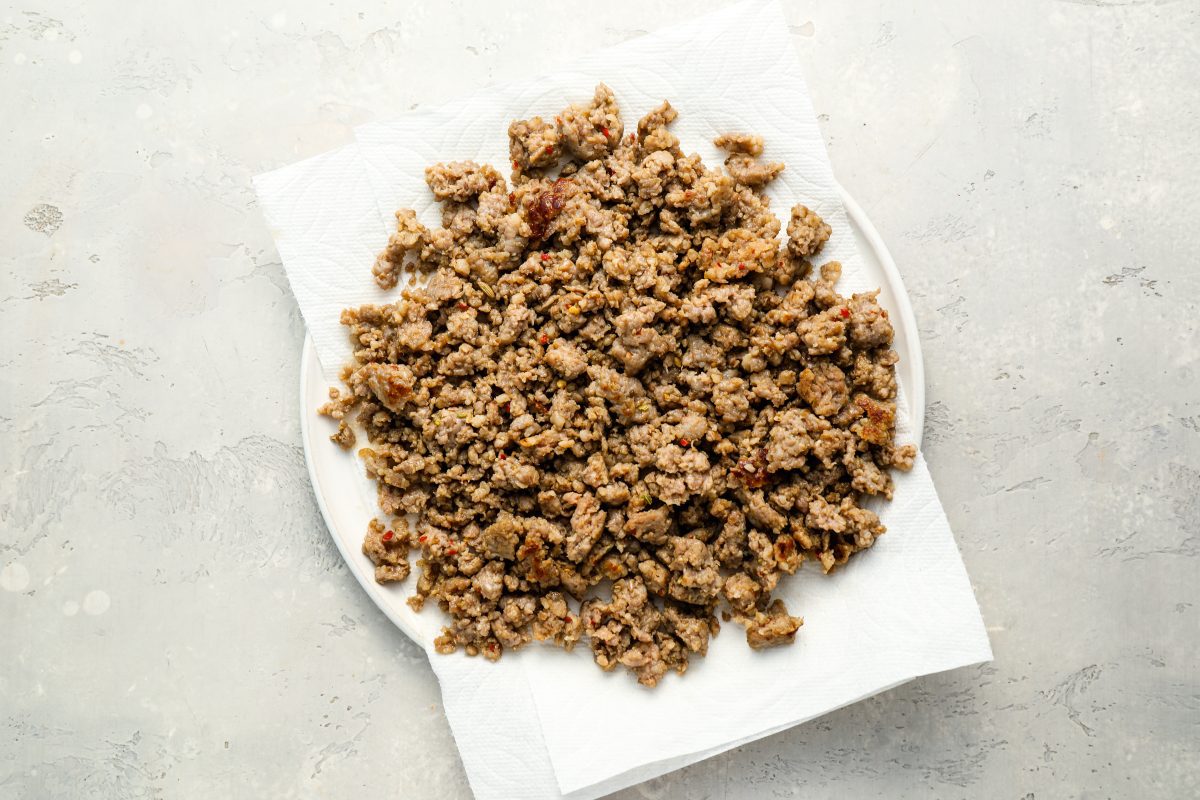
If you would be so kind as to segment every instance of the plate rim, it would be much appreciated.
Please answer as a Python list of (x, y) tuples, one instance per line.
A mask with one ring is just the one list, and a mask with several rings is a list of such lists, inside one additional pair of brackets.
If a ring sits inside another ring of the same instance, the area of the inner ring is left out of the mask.
[(848, 216), (857, 224), (880, 263), (896, 305), (895, 311), (901, 316), (903, 329), (912, 335), (912, 345), (908, 360), (914, 379), (914, 386), (904, 388), (912, 394), (910, 405), (913, 440), (919, 448), (922, 444), (925, 409), (926, 382), (920, 335), (910, 297), (898, 268), (886, 244), (866, 213), (855, 199), (840, 183), (834, 182)]
[[(922, 349), (913, 307), (897, 265), (878, 231), (860, 205), (840, 183), (835, 181), (837, 192), (848, 216), (859, 228), (881, 266), (895, 305), (894, 312), (900, 315), (903, 328), (912, 336), (908, 367), (914, 378), (912, 387), (904, 387), (911, 395), (910, 403), (913, 439), (919, 447), (922, 441), (925, 406), (925, 376)], [(395, 611), (382, 595), (383, 589), (366, 571), (355, 567), (359, 552), (349, 552), (335, 532), (336, 527), (318, 477), (311, 444), (312, 419), (307, 407), (307, 391), (310, 364), (319, 360), (312, 358), (313, 340), (306, 327), (300, 360), (299, 391), (300, 425), (305, 462), (312, 491), (326, 529), (347, 568), (378, 609), (411, 640), (423, 647), (425, 643), (421, 633)]]

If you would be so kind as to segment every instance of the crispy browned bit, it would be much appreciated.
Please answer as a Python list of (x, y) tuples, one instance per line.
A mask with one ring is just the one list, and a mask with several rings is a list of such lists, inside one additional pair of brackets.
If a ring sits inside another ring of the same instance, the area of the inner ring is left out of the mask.
[(749, 488), (760, 488), (771, 482), (772, 477), (767, 467), (767, 452), (765, 448), (759, 448), (750, 456), (739, 460), (731, 470), (733, 477)]
[(374, 270), (381, 285), (392, 285), (408, 269), (431, 274), (427, 284), (408, 286), (396, 303), (344, 311), (356, 358), (321, 411), (340, 423), (334, 441), (353, 447), (355, 424), (370, 446), (359, 450), (387, 517), (418, 516), (415, 541), (404, 527), (372, 525), (363, 543), (381, 582), (406, 578), (409, 546), (420, 548), (412, 607), (419, 610), (431, 600), (449, 620), (434, 648), (495, 659), (536, 639), (569, 649), (584, 639), (601, 669), (625, 668), (648, 687), (705, 654), (723, 605), (755, 649), (791, 643), (801, 624), (772, 592), (809, 559), (827, 573), (870, 546), (886, 529), (860, 499), (893, 494), (890, 468), (911, 468), (916, 450), (894, 444), (896, 390), (892, 328), (874, 293), (843, 297), (835, 291), (841, 265), (827, 260), (813, 277), (809, 266), (831, 233), (828, 225), (804, 205), (792, 208), (786, 244), (778, 241), (781, 225), (761, 189), (782, 167), (758, 162), (762, 139), (743, 133), (717, 139), (731, 154), (724, 168), (709, 169), (667, 129), (677, 112), (665, 101), (626, 134), (613, 93), (602, 85), (589, 103), (573, 106), (554, 118), (516, 121), (509, 129), (513, 168), (509, 181), (488, 166), (462, 162), (431, 166), (426, 179), (442, 206), (442, 227), (426, 230), (407, 209)]
[(571, 182), (566, 179), (557, 179), (550, 188), (539, 193), (527, 209), (527, 218), (533, 240), (541, 240), (545, 238), (550, 225), (562, 211)]

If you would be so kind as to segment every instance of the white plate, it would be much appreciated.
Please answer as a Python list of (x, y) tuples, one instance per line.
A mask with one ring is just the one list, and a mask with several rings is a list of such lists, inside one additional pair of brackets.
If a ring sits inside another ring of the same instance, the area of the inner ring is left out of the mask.
[[(360, 550), (367, 524), (377, 513), (376, 490), (355, 453), (357, 447), (347, 452), (328, 439), (334, 429), (328, 420), (318, 417), (315, 410), (328, 400), (328, 390), (310, 337), (306, 337), (301, 359), (301, 424), (305, 456), (317, 502), (335, 543), (354, 576), (376, 605), (404, 632), (416, 642), (423, 643), (422, 629), (432, 620), (420, 618), (406, 603), (414, 581), (384, 586), (375, 582), (373, 564)], [(900, 357), (896, 375), (908, 407), (914, 439), (919, 445), (923, 428), (925, 386), (922, 356), (914, 314), (897, 267), (879, 235), (859, 205), (844, 189), (839, 189), (868, 276), (876, 277), (882, 306), (889, 310), (895, 331), (894, 347)], [(440, 615), (435, 607), (423, 616)]]

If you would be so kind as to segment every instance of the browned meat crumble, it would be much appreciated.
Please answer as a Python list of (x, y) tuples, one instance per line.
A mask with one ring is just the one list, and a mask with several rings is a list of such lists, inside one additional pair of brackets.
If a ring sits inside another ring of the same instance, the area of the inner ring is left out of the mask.
[(342, 316), (355, 344), (354, 360), (322, 411), (340, 421), (333, 440), (348, 448), (356, 443), (346, 418), (352, 407), (370, 445), (358, 451), (377, 484), (383, 514), (419, 517), (414, 530), (372, 524), (363, 546), (381, 582), (406, 579), (410, 546), (420, 550), (414, 608), (431, 598), (450, 618), (436, 649), (495, 658), (536, 638), (568, 648), (585, 639), (602, 669), (623, 665), (651, 687), (671, 668), (681, 673), (718, 631), (717, 606), (743, 626), (754, 649), (792, 642), (801, 623), (771, 591), (809, 559), (828, 572), (874, 542), (885, 528), (859, 498), (893, 494), (889, 468), (910, 469), (916, 450), (893, 444), (896, 395), (891, 325), (874, 292), (843, 297), (835, 291), (841, 265), (828, 261), (810, 278), (810, 262), (831, 235), (830, 227), (804, 205), (792, 209), (785, 242), (762, 189), (784, 166), (760, 161), (762, 138), (733, 132), (716, 140), (730, 154), (722, 171), (683, 153), (668, 126), (677, 113), (666, 101), (626, 135), (613, 92), (600, 84), (590, 104), (571, 106), (552, 120), (519, 120), (510, 125), (511, 183), (492, 167), (462, 161), (430, 167), (425, 178), (442, 207), (442, 227), (429, 231), (410, 209), (396, 212), (397, 229), (373, 269), (379, 285), (390, 289), (407, 269), (419, 275), (394, 304), (347, 309)]

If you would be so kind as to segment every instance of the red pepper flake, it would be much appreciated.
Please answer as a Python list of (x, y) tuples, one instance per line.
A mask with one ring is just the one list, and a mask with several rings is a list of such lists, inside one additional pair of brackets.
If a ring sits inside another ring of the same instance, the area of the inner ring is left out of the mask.
[(489, 644), (488, 643), (487, 648), (489, 652), (496, 652), (497, 646), (494, 642)]
[(388, 529), (382, 536), (383, 541), (391, 541), (394, 537), (394, 532)]
[(842, 307), (840, 310), (840, 314), (843, 319), (848, 319), (850, 316), (850, 312), (848, 308)]
[(547, 253), (542, 253), (540, 257), (541, 261), (544, 262), (548, 262), (551, 258), (551, 256)]
[(610, 130), (606, 127), (602, 126), (600, 130), (602, 134), (606, 139), (611, 138), (611, 134)]
[(745, 264), (743, 263), (739, 263), (738, 265), (738, 269), (744, 272), (747, 268)]
[(629, 138), (629, 142), (632, 143), (636, 142), (636, 134), (634, 133), (630, 133)]
[(446, 555), (451, 556), (456, 555), (458, 551), (455, 549), (451, 548), (451, 549), (446, 550)]
[(679, 438), (679, 445), (686, 448), (690, 445), (689, 439), (684, 438)]
[(572, 622), (573, 621), (572, 617), (568, 615), (564, 617), (564, 622), (568, 624)]
[(466, 310), (470, 307), (464, 302), (459, 301), (455, 306), (460, 310)]
[(552, 154), (554, 150), (554, 146), (547, 146), (544, 152), (547, 154)]
[(501, 451), (499, 454), (499, 459), (502, 460), (506, 460), (506, 456), (505, 452)]
[(511, 414), (511, 407), (510, 403), (505, 403), (503, 407), (502, 407), (505, 414)]
[(543, 333), (539, 338), (540, 344), (544, 345), (548, 344), (549, 338), (547, 334)]
[(520, 169), (519, 164), (515, 159), (512, 163), (512, 169), (515, 171)]
[(427, 535), (422, 535), (418, 537), (418, 541), (423, 543), (423, 542), (427, 541), (428, 537)]

